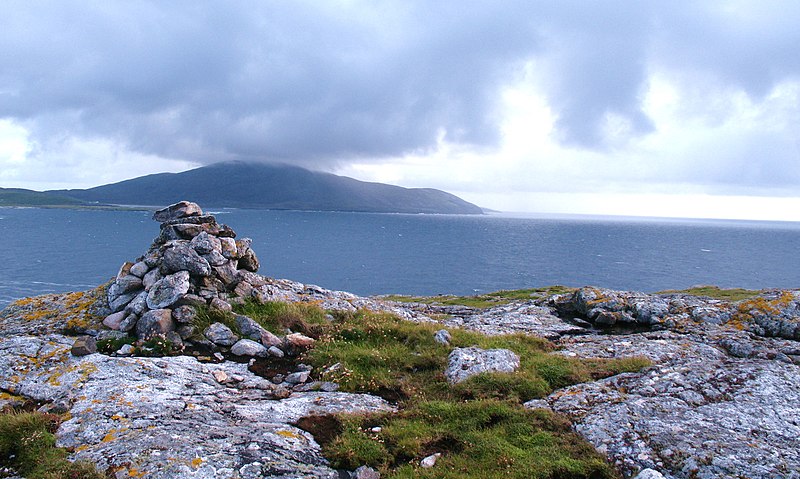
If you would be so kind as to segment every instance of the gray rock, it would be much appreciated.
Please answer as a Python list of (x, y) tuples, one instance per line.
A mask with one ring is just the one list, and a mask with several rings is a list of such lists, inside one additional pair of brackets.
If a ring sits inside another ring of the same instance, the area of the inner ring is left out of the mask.
[(207, 305), (207, 303), (205, 299), (197, 295), (189, 293), (185, 295), (174, 304), (177, 306), (191, 306), (196, 308), (199, 307), (203, 307)]
[(166, 276), (154, 284), (148, 293), (146, 302), (149, 309), (162, 309), (173, 305), (184, 295), (188, 293), (190, 285), (189, 281), (190, 276), (188, 271), (180, 271), (176, 273)]
[(141, 291), (136, 297), (127, 304), (124, 310), (125, 314), (135, 314), (141, 316), (148, 308), (147, 303), (148, 291)]
[(286, 376), (285, 381), (290, 384), (300, 384), (305, 383), (308, 379), (310, 375), (310, 371), (299, 371), (291, 373)]
[(179, 323), (191, 323), (197, 316), (197, 311), (195, 307), (187, 305), (183, 305), (177, 307), (173, 309), (172, 314), (174, 320)]
[(207, 254), (203, 254), (202, 257), (208, 262), (210, 266), (214, 267), (215, 266), (221, 266), (228, 262), (229, 260), (223, 256), (220, 252), (216, 251), (212, 251)]
[(275, 346), (270, 346), (267, 350), (268, 354), (271, 356), (278, 358), (283, 358), (285, 354), (281, 349)]
[(241, 339), (231, 346), (231, 353), (238, 356), (263, 357), (267, 356), (267, 348), (261, 344), (250, 339)]
[(120, 324), (127, 314), (123, 311), (118, 311), (120, 312), (113, 313), (107, 316), (103, 321), (103, 325), (111, 329), (116, 330), (120, 330)]
[(120, 322), (119, 326), (119, 330), (127, 332), (133, 330), (137, 323), (139, 318), (136, 314), (131, 313), (126, 315), (124, 319)]
[(186, 201), (182, 201), (156, 211), (153, 215), (154, 220), (161, 223), (174, 220), (188, 217), (199, 216), (203, 214), (201, 208), (195, 203)]
[(436, 453), (423, 458), (420, 462), (420, 466), (423, 468), (430, 468), (434, 467), (437, 461), (441, 456), (441, 453)]
[(77, 338), (73, 344), (71, 350), (72, 356), (83, 356), (91, 354), (98, 352), (97, 351), (96, 341), (94, 337), (90, 336), (82, 336)]
[(438, 343), (446, 345), (449, 345), (452, 338), (449, 332), (445, 328), (437, 331), (434, 335), (434, 340)]
[(178, 241), (169, 245), (163, 252), (161, 268), (163, 273), (172, 273), (180, 271), (188, 271), (190, 274), (198, 276), (209, 276), (212, 271), (208, 261), (199, 255), (191, 246), (187, 241)]
[[(115, 312), (122, 311), (129, 302), (135, 298), (138, 294), (135, 290), (134, 292), (118, 294), (119, 295), (108, 295), (108, 305), (111, 312)], [(108, 289), (111, 291), (111, 288)]]
[(232, 306), (227, 302), (217, 297), (214, 297), (209, 304), (211, 308), (223, 312), (232, 312)]
[(133, 265), (130, 269), (130, 274), (137, 277), (142, 278), (145, 276), (149, 269), (148, 265), (143, 261), (139, 261)]
[(212, 268), (214, 274), (226, 285), (233, 285), (239, 281), (239, 273), (236, 267), (236, 260), (229, 260), (222, 264)]
[(147, 272), (143, 278), (143, 286), (146, 291), (149, 291), (154, 284), (158, 281), (163, 278), (163, 276), (160, 271), (156, 268), (151, 270)]
[(161, 335), (166, 336), (167, 333), (175, 330), (175, 324), (172, 318), (172, 311), (168, 309), (155, 309), (147, 312), (140, 318), (136, 324), (136, 333), (139, 338), (148, 338), (157, 335)]
[(665, 476), (659, 472), (655, 470), (647, 468), (641, 471), (632, 479), (665, 479)]
[(475, 375), (486, 372), (504, 372), (508, 373), (516, 371), (520, 365), (520, 358), (510, 350), (502, 349), (494, 349), (486, 350), (475, 347), (455, 348), (448, 357), (448, 366), (444, 374), (451, 384), (459, 383)]
[(200, 255), (205, 255), (214, 252), (221, 253), (222, 249), (220, 240), (214, 236), (208, 234), (207, 232), (203, 231), (193, 238), (190, 243), (193, 249)]
[(208, 340), (215, 344), (228, 347), (233, 345), (240, 339), (232, 330), (222, 323), (216, 322), (205, 329), (203, 333)]
[(374, 469), (364, 465), (365, 466), (361, 466), (351, 473), (351, 479), (380, 479), (380, 474)]
[[(268, 333), (266, 330), (255, 321), (247, 316), (243, 315), (236, 315), (234, 319), (238, 328), (244, 338), (245, 337), (257, 341), (262, 341), (263, 336)], [(262, 342), (266, 347), (272, 344), (266, 344)]]

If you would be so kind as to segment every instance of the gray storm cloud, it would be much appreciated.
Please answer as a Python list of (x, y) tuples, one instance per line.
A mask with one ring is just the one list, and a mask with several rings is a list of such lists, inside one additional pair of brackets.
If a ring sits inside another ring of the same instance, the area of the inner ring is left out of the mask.
[[(587, 149), (604, 149), (603, 124), (611, 114), (628, 122), (632, 137), (650, 132), (655, 126), (642, 110), (641, 100), (648, 73), (656, 65), (714, 76), (718, 81), (760, 96), (786, 78), (796, 78), (800, 69), (796, 22), (780, 22), (781, 33), (747, 28), (756, 20), (713, 10), (711, 4), (687, 2), (312, 2), (18, 2), (6, 3), (0, 42), (0, 116), (23, 123), (44, 151), (70, 136), (110, 139), (133, 151), (204, 163), (228, 159), (279, 160), (322, 166), (352, 158), (377, 159), (434, 149), (441, 134), (454, 143), (492, 148), (500, 142), (500, 109), (502, 88), (524, 81), (524, 66), (531, 61), (541, 69), (536, 76), (556, 116), (559, 142)], [(780, 16), (798, 19), (796, 2), (783, 5), (791, 14)]]

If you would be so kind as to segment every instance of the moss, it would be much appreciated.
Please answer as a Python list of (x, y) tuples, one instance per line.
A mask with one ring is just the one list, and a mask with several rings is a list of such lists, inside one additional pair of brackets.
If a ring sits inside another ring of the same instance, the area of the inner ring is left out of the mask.
[(30, 479), (58, 479), (62, 478), (79, 479), (100, 479), (104, 477), (92, 465), (85, 462), (71, 462), (66, 459), (67, 451), (56, 447), (54, 434), (60, 422), (60, 418), (54, 415), (37, 413), (18, 413), (13, 412), (0, 414), (0, 465)]

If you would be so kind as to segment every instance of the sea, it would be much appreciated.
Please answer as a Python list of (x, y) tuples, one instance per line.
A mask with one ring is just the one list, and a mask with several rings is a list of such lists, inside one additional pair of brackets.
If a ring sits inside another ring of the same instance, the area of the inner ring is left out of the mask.
[[(582, 286), (586, 285), (649, 292), (711, 284), (723, 287), (764, 288), (800, 288), (800, 222), (779, 222), (583, 217), (550, 217), (531, 215), (493, 214), (482, 216), (389, 214), (222, 209), (212, 212), (220, 223), (228, 224), (242, 237), (250, 237), (261, 264), (261, 274), (359, 294), (462, 295), (551, 285)], [(160, 230), (147, 211), (0, 208), (0, 308), (16, 299), (45, 293), (87, 290), (112, 278), (124, 261), (131, 261), (145, 252)]]

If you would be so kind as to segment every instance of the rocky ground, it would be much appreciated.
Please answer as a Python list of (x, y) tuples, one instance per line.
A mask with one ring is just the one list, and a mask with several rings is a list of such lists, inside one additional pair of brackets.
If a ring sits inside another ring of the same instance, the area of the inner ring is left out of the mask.
[[(112, 283), (89, 292), (45, 296), (18, 301), (0, 312), (0, 407), (35, 400), (46, 410), (67, 415), (57, 434), (58, 445), (72, 449), (72, 459), (88, 459), (116, 477), (182, 478), (350, 477), (351, 473), (330, 469), (313, 437), (293, 424), (306, 415), (342, 412), (391, 410), (393, 405), (378, 397), (338, 392), (333, 384), (312, 384), (302, 367), (273, 378), (256, 375), (246, 358), (291, 356), (296, 337), (278, 337), (253, 328), (248, 339), (182, 329), (193, 300), (225, 309), (245, 297), (263, 301), (313, 303), (333, 312), (366, 309), (391, 312), (411, 321), (437, 321), (445, 328), (462, 327), (490, 334), (521, 332), (551, 340), (562, 355), (587, 358), (648, 357), (654, 365), (643, 370), (569, 387), (525, 404), (531, 408), (549, 408), (570, 418), (576, 430), (608, 458), (626, 478), (800, 478), (800, 291), (767, 291), (747, 299), (729, 301), (678, 293), (658, 295), (585, 288), (564, 294), (474, 308), (367, 298), (256, 274), (258, 262), (247, 241), (233, 240), (235, 232), (197, 211), (183, 217), (164, 213), (161, 234), (145, 257), (125, 265)], [(76, 350), (76, 337), (112, 337), (125, 327), (145, 338), (154, 331), (169, 332), (174, 340), (228, 351), (241, 341), (240, 356), (190, 356), (140, 357), (127, 350), (111, 355)], [(207, 270), (182, 261), (174, 252), (205, 258)], [(370, 477), (371, 471), (362, 470), (352, 477)], [(171, 266), (162, 267), (165, 254)]]

